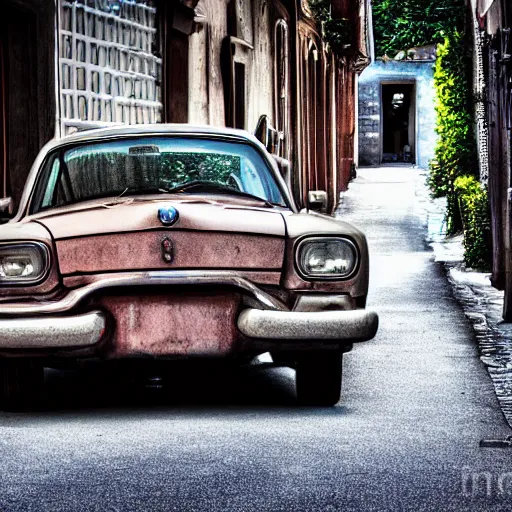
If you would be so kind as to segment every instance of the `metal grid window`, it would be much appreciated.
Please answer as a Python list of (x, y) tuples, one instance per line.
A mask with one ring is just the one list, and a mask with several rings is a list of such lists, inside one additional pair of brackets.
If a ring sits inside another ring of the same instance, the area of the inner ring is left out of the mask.
[(156, 8), (153, 0), (61, 0), (58, 49), (59, 55), (60, 124), (62, 135), (81, 129), (119, 124), (159, 123), (162, 115), (161, 84), (162, 60), (154, 53), (157, 47)]

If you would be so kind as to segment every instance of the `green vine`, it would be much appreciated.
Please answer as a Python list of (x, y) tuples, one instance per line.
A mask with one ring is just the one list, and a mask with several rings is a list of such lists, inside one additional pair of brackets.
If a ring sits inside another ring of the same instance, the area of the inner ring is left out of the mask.
[(436, 159), (431, 163), (429, 183), (433, 197), (447, 197), (447, 225), (449, 235), (463, 229), (459, 202), (455, 188), (455, 180), (462, 175), (478, 175), (475, 147), (471, 91), (471, 62), (467, 43), (463, 34), (456, 32), (445, 39), (444, 43), (438, 45), (437, 57), (434, 74), (434, 85), (436, 92), (436, 109), (437, 117), (436, 130), (438, 138), (435, 150)]

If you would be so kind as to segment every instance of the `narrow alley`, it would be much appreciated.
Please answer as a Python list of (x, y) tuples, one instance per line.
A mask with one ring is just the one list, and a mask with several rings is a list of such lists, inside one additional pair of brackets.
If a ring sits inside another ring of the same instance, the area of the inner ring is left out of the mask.
[(295, 403), (293, 370), (253, 365), (221, 378), (204, 374), (194, 386), (192, 373), (178, 380), (173, 394), (154, 390), (141, 402), (126, 394), (122, 379), (108, 388), (98, 373), (49, 372), (46, 376), (48, 409), (23, 415), (0, 413), (1, 444), (0, 509), (17, 510), (249, 510), (508, 510), (512, 486), (508, 449), (479, 448), (480, 439), (505, 438), (511, 434), (497, 403), (489, 377), (479, 359), (472, 332), (429, 248), (424, 243), (425, 229), (417, 210), (415, 195), (418, 171), (410, 168), (363, 168), (345, 196), (337, 215), (356, 224), (368, 234), (372, 260), (369, 305), (379, 313), (381, 324), (377, 337), (344, 356), (343, 400), (334, 408), (298, 408)]

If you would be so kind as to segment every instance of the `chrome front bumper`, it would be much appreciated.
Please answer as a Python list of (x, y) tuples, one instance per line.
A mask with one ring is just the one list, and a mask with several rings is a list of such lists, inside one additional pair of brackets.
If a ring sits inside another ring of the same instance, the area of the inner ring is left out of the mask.
[(290, 311), (286, 312), (251, 309), (245, 309), (238, 317), (238, 328), (247, 337), (256, 339), (273, 340), (290, 340), (305, 341), (324, 340), (346, 342), (360, 342), (372, 339), (376, 334), (378, 327), (378, 315), (374, 312), (363, 310), (341, 311), (326, 311), (308, 312)]
[(5, 349), (72, 348), (91, 346), (100, 341), (105, 331), (106, 325), (105, 315), (100, 310), (74, 316), (58, 317), (18, 318), (0, 319), (0, 348)]
[[(249, 338), (261, 340), (277, 340), (313, 341), (318, 340), (345, 342), (361, 342), (374, 338), (378, 328), (378, 317), (376, 313), (364, 310), (346, 311), (292, 312), (246, 309), (239, 315), (237, 323), (239, 331)], [(0, 349), (39, 349), (76, 348), (92, 346), (101, 340), (106, 328), (106, 317), (100, 310), (88, 313), (74, 316), (56, 317), (0, 319)]]
[[(107, 325), (106, 315), (100, 311), (71, 315), (83, 301), (98, 291), (120, 287), (147, 286), (193, 285), (232, 286), (243, 292), (245, 308), (237, 319), (238, 330), (249, 339), (260, 340), (290, 340), (305, 341), (326, 340), (350, 343), (369, 340), (375, 336), (378, 326), (378, 317), (376, 313), (364, 310), (339, 310), (350, 306), (347, 298), (342, 296), (312, 297), (297, 303), (294, 311), (290, 311), (283, 303), (236, 272), (230, 271), (154, 271), (116, 274), (69, 291), (67, 295), (55, 301), (0, 303), (0, 349), (75, 348), (93, 346), (101, 340)], [(327, 306), (341, 308), (334, 311), (315, 311), (311, 309), (323, 309)], [(306, 309), (298, 312), (297, 307)]]

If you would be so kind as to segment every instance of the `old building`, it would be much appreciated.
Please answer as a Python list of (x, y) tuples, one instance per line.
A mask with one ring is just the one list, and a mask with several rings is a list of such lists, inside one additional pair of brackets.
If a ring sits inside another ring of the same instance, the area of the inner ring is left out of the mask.
[(504, 317), (507, 321), (512, 321), (512, 248), (511, 244), (512, 228), (512, 183), (511, 170), (512, 152), (511, 141), (512, 117), (512, 6), (508, 0), (472, 0), (469, 4), (474, 25), (475, 43), (474, 59), (478, 146), (479, 152), (480, 178), (483, 184), (488, 186), (491, 214), (491, 223), (493, 252), (492, 267), (492, 282), (498, 289), (505, 289)]
[(436, 141), (435, 124), (436, 120), (435, 105), (435, 93), (433, 83), (435, 53), (431, 51), (417, 51), (405, 60), (379, 59), (363, 72), (359, 80), (359, 107), (358, 111), (359, 125), (359, 165), (379, 165), (383, 163), (403, 163), (416, 164), (427, 169), (429, 161), (433, 158)]
[(355, 108), (355, 77), (370, 61), (371, 35), (368, 0), (333, 0), (333, 15), (346, 18), (351, 31), (342, 54), (335, 54), (321, 36), (321, 28), (314, 18), (306, 0), (173, 0), (5, 0), (0, 30), (0, 144), (2, 193), (18, 199), (31, 162), (40, 147), (53, 136), (59, 137), (76, 130), (122, 123), (186, 122), (230, 126), (258, 132), (280, 161), (298, 198), (305, 199), (308, 190), (328, 190), (331, 209), (335, 206), (339, 191), (347, 187), (354, 158)]

